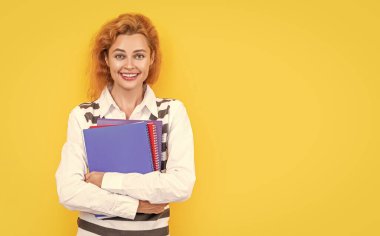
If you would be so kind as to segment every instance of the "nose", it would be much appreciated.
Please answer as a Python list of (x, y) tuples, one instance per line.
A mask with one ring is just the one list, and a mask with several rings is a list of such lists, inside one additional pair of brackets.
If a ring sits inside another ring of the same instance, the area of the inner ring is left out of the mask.
[(134, 64), (133, 59), (127, 59), (126, 62), (126, 64), (124, 65), (127, 70), (135, 69), (134, 68)]

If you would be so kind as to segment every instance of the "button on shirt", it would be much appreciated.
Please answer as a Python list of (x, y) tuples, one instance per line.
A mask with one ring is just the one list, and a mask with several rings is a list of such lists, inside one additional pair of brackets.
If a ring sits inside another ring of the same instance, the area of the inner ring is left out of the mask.
[[(83, 129), (89, 128), (92, 124), (86, 117), (88, 110), (78, 106), (71, 111), (68, 122), (67, 140), (62, 149), (61, 161), (56, 173), (57, 189), (60, 201), (68, 209), (81, 211), (88, 218), (94, 214), (106, 214), (130, 219), (134, 219), (138, 208), (139, 200), (145, 200), (151, 203), (166, 203), (184, 201), (190, 197), (195, 180), (193, 135), (189, 119), (183, 103), (178, 100), (170, 100), (170, 105), (167, 140), (168, 146), (168, 159), (165, 173), (156, 171), (145, 174), (131, 173), (127, 174), (121, 173), (105, 173), (102, 184), (100, 188), (83, 180), (87, 169), (87, 162), (83, 139)], [(137, 120), (148, 120), (151, 114), (158, 116), (156, 97), (152, 89), (147, 84), (143, 100), (132, 112), (130, 119)], [(99, 98), (95, 103), (99, 104), (100, 117), (112, 119), (125, 119), (126, 115), (117, 105), (110, 94), (109, 87), (105, 87)], [(115, 227), (121, 229), (140, 228), (132, 225), (133, 221), (114, 221)], [(103, 224), (93, 216), (90, 220), (94, 223)]]

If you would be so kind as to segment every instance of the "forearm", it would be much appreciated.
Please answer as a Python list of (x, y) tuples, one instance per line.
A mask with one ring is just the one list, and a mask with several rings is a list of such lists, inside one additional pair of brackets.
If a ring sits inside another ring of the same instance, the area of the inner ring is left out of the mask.
[(84, 160), (82, 151), (77, 144), (68, 141), (64, 146), (62, 152), (62, 159), (55, 176), (57, 184), (57, 189), (60, 202), (68, 209), (83, 211), (96, 214), (105, 214), (119, 216), (125, 218), (134, 219), (138, 205), (138, 200), (128, 196), (124, 196), (106, 191), (90, 183), (86, 183), (84, 180), (84, 174), (86, 170), (86, 165)]
[(154, 203), (164, 203), (184, 201), (190, 197), (191, 195), (195, 180), (195, 175), (189, 172), (188, 173), (184, 172), (174, 173), (171, 172), (163, 173), (156, 171), (144, 175), (136, 173), (129, 174), (113, 173), (106, 173), (103, 179), (102, 188), (112, 192), (130, 196), (137, 199), (144, 200)]
[(95, 214), (104, 214), (118, 216), (125, 218), (134, 219), (137, 209), (138, 201), (130, 197), (112, 193), (99, 188), (92, 184), (87, 183), (80, 181), (61, 182), (57, 180), (58, 184), (58, 194), (60, 203), (70, 210), (75, 210), (87, 212)]

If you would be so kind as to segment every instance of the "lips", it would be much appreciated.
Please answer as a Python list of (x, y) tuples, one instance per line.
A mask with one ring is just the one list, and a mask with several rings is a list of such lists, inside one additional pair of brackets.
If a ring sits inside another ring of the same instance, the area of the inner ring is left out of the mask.
[(130, 80), (135, 80), (138, 76), (140, 73), (120, 73), (120, 76), (125, 80), (132, 81)]

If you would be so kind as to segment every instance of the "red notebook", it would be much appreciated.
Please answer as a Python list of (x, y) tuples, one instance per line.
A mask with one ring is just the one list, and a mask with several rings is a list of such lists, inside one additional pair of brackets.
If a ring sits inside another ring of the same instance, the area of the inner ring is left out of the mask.
[(150, 122), (148, 123), (147, 124), (148, 128), (152, 154), (153, 166), (155, 171), (159, 170), (159, 156), (158, 149), (157, 134), (156, 127), (154, 123)]

